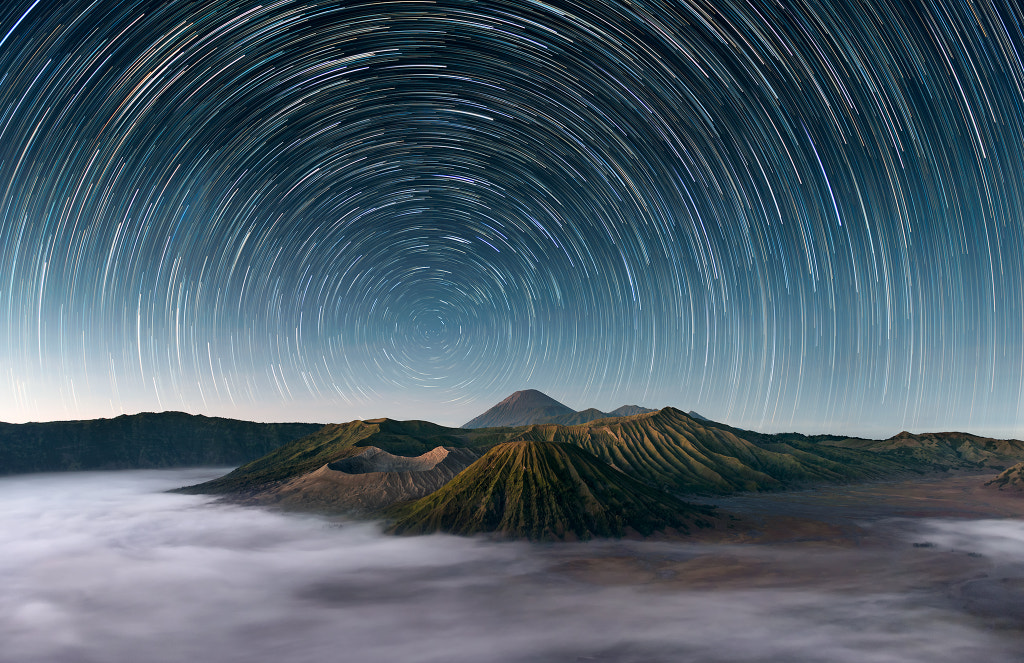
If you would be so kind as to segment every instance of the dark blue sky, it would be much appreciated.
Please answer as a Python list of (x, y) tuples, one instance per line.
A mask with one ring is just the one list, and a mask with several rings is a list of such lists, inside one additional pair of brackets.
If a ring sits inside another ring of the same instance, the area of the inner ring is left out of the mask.
[(576, 408), (671, 404), (746, 428), (888, 435), (900, 430), (957, 429), (1022, 437), (1024, 270), (1024, 11), (1010, 2), (732, 2), (315, 2), (11, 1), (0, 15), (0, 420), (80, 418), (162, 409), (271, 420), (339, 421), (383, 415), (459, 424), (518, 388), (536, 387)]

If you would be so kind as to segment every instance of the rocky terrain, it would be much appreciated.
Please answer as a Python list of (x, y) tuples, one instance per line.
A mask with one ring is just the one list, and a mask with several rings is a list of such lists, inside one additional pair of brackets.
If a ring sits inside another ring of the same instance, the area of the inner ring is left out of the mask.
[(733, 492), (775, 490), (807, 483), (843, 481), (879, 476), (902, 469), (905, 465), (882, 454), (817, 445), (797, 446), (759, 444), (742, 437), (740, 431), (711, 427), (674, 408), (665, 408), (660, 411), (607, 420), (600, 420), (577, 426), (533, 425), (520, 435), (521, 439), (545, 440), (569, 444), (583, 448), (617, 469), (650, 485), (674, 492), (692, 494), (725, 494)]

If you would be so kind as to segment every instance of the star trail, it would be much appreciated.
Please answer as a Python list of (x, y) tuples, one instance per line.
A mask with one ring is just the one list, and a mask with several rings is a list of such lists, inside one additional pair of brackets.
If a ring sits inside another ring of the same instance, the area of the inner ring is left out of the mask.
[(991, 434), (1024, 436), (1024, 35), (1024, 12), (1017, 3), (977, 0), (840, 2), (527, 0), (351, 2), (9, 1), (0, 10), (0, 415), (6, 421), (95, 417), (162, 408), (266, 420), (338, 421), (382, 415), (459, 424), (518, 388), (538, 388), (576, 408), (673, 405), (747, 428), (888, 435), (906, 429), (956, 428)]

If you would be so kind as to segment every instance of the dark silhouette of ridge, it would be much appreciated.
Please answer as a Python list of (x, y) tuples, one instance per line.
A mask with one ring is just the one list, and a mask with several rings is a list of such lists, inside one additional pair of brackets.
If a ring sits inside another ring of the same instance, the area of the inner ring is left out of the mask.
[(531, 423), (557, 424), (566, 426), (583, 424), (600, 419), (606, 418), (612, 415), (593, 408), (554, 417), (547, 417)]
[(32, 472), (164, 468), (192, 466), (216, 466), (237, 465), (258, 458), (291, 441), (314, 432), (324, 425), (313, 423), (261, 423), (172, 412), (148, 412), (105, 419), (61, 421), (18, 424), (0, 423), (0, 475)]
[(623, 405), (608, 413), (607, 416), (612, 417), (621, 417), (630, 416), (647, 413), (656, 411), (653, 409), (635, 405)]

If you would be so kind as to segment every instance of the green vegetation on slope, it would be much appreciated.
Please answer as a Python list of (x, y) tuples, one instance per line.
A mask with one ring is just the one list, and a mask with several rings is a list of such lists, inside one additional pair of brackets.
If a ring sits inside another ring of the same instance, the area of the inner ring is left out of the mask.
[(343, 458), (351, 452), (357, 442), (375, 433), (379, 429), (376, 425), (357, 420), (343, 424), (329, 424), (312, 434), (289, 443), (258, 459), (237, 468), (225, 476), (200, 484), (179, 489), (178, 492), (197, 494), (218, 494), (250, 492), (267, 484), (282, 481), (314, 470), (327, 463)]
[(610, 415), (594, 408), (587, 408), (589, 409), (551, 417), (543, 417), (531, 423), (548, 424), (555, 424), (567, 426), (584, 424), (595, 420), (609, 417)]
[(416, 534), (440, 531), (465, 535), (492, 531), (506, 537), (536, 540), (588, 539), (594, 537), (620, 537), (634, 531), (645, 536), (668, 527), (687, 532), (694, 527), (711, 527), (715, 520), (711, 509), (687, 504), (665, 493), (653, 489), (612, 468), (589, 453), (573, 446), (541, 441), (515, 441), (496, 446), (439, 490), (417, 501), (392, 508), (388, 513), (394, 520), (389, 531), (404, 534)]
[(486, 448), (507, 440), (517, 434), (518, 428), (505, 428), (494, 431), (486, 429), (470, 430), (450, 428), (424, 421), (400, 421), (389, 419), (380, 419), (368, 421), (379, 427), (373, 437), (359, 442), (356, 446), (375, 446), (396, 455), (415, 456), (425, 453), (438, 446), (462, 448)]
[(650, 485), (676, 492), (722, 494), (740, 491), (776, 490), (796, 484), (842, 481), (879, 476), (904, 469), (897, 461), (872, 453), (832, 448), (819, 448), (809, 444), (804, 449), (792, 444), (767, 448), (744, 439), (732, 431), (707, 426), (674, 408), (665, 408), (657, 412), (597, 421), (578, 426), (535, 425), (525, 432), (520, 439), (543, 440), (567, 443), (583, 448), (614, 467)]
[(284, 444), (319, 429), (322, 424), (284, 423), (260, 423), (174, 412), (121, 415), (108, 419), (16, 424), (0, 423), (0, 474), (38, 472), (236, 465), (261, 457)]

